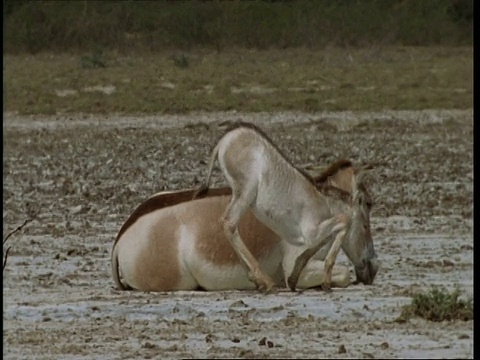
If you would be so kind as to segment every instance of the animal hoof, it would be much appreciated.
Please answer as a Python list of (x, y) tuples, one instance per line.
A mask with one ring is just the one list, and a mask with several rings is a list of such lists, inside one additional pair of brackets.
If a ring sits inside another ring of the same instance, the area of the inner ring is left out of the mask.
[(274, 282), (268, 279), (269, 280), (262, 280), (257, 283), (257, 288), (261, 291), (266, 294), (275, 293), (276, 291), (276, 287)]
[(276, 287), (275, 286), (271, 286), (271, 287), (265, 289), (264, 292), (266, 294), (276, 294), (278, 291)]
[(287, 281), (287, 284), (289, 288), (292, 292), (295, 292), (296, 290), (297, 279), (293, 279), (292, 277), (289, 277)]
[(265, 284), (265, 292), (268, 293), (276, 292), (276, 287), (274, 282), (272, 281), (267, 281)]
[(247, 276), (248, 276), (249, 280), (253, 282), (255, 285), (257, 290), (258, 290), (264, 293), (270, 293), (274, 291), (275, 286), (275, 282), (268, 277), (256, 275), (254, 273), (250, 272), (249, 272)]
[(275, 286), (270, 286), (266, 284), (257, 284), (256, 286), (257, 290), (265, 294), (270, 294), (276, 292), (276, 290)]
[(325, 284), (325, 282), (322, 286), (322, 290), (326, 292), (332, 292), (331, 285), (329, 284)]

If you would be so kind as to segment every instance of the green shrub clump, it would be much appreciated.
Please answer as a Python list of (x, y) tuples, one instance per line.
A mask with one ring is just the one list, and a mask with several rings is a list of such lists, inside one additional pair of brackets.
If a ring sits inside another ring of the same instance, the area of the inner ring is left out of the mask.
[(419, 317), (431, 321), (439, 322), (441, 321), (462, 320), (466, 321), (473, 320), (473, 298), (465, 300), (459, 299), (460, 292), (458, 288), (450, 292), (443, 288), (433, 287), (426, 293), (415, 294), (410, 305), (404, 306), (401, 314), (396, 322), (404, 322), (412, 317)]

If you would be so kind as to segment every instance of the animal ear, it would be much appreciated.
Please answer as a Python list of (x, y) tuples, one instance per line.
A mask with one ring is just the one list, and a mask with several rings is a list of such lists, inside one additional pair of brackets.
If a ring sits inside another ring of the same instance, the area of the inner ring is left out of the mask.
[(371, 171), (375, 169), (376, 168), (372, 165), (368, 164), (355, 169), (354, 171), (355, 177), (355, 182), (357, 185), (363, 182), (366, 176), (367, 175), (371, 173)]

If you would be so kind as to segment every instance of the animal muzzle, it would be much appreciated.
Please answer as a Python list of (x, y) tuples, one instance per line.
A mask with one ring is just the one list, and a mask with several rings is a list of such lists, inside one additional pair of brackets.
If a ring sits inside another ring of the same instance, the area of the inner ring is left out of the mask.
[(374, 280), (379, 268), (379, 263), (376, 257), (375, 258), (364, 260), (362, 266), (355, 267), (355, 271), (357, 279), (356, 278), (356, 283), (360, 282), (366, 285), (371, 285)]

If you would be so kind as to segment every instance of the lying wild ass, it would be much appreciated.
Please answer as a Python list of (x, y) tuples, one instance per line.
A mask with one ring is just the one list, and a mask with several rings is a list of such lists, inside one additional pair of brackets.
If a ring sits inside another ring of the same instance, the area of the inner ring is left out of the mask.
[(287, 159), (262, 130), (250, 123), (238, 123), (225, 132), (214, 148), (209, 163), (207, 176), (197, 192), (200, 194), (208, 189), (216, 159), (232, 190), (232, 198), (222, 216), (223, 227), (226, 236), (242, 263), (248, 270), (248, 277), (262, 290), (268, 292), (275, 288), (276, 282), (262, 270), (258, 261), (246, 245), (239, 232), (239, 223), (248, 208), (257, 218), (279, 236), (283, 255), (282, 266), (285, 281), (290, 289), (294, 291), (301, 273), (311, 257), (327, 244), (331, 235), (335, 235), (335, 239), (325, 259), (325, 276), (322, 286), (325, 290), (330, 289), (333, 266), (344, 238), (348, 235), (362, 238), (365, 245), (363, 266), (356, 271), (371, 273), (376, 273), (377, 265), (371, 238), (369, 224), (364, 215), (367, 211), (366, 194), (360, 182), (366, 168), (362, 168), (352, 176), (352, 201), (346, 201), (336, 193), (318, 190), (313, 179), (307, 174), (296, 167)]
[[(192, 201), (194, 190), (163, 192), (154, 195), (138, 206), (120, 229), (113, 247), (111, 263), (113, 278), (117, 287), (122, 290), (133, 289), (144, 291), (190, 290), (202, 289), (207, 290), (241, 290), (254, 289), (255, 285), (247, 278), (247, 273), (225, 236), (222, 225), (218, 220), (222, 215), (231, 198), (231, 188), (210, 188), (203, 197)], [(282, 251), (279, 237), (261, 222), (257, 220), (251, 211), (247, 210), (245, 216), (240, 220), (239, 231), (247, 247), (258, 260), (263, 271), (275, 280), (277, 286), (281, 287), (285, 285), (281, 269), (282, 259)], [(316, 185), (326, 191), (337, 192), (339, 196), (349, 197), (354, 169), (350, 161), (340, 160), (333, 164), (315, 179)], [(303, 289), (321, 286), (324, 278), (324, 259), (329, 248), (333, 243), (333, 237), (327, 246), (314, 255), (300, 275), (298, 287)], [(349, 237), (342, 244), (342, 249), (358, 270), (363, 268), (363, 254), (367, 237)], [(347, 287), (350, 283), (348, 267), (334, 265), (332, 277), (332, 287)], [(376, 273), (365, 273), (357, 270), (357, 281), (371, 283)], [(369, 220), (369, 207), (364, 216)], [(371, 199), (367, 198), (368, 206), (371, 207)]]

